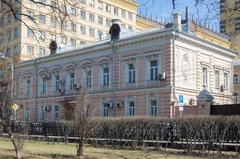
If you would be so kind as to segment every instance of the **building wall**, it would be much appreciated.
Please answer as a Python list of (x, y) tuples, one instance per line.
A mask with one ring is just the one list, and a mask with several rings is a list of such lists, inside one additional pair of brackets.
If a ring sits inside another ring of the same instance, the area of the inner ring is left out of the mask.
[[(144, 30), (153, 27), (157, 27), (161, 25), (156, 22), (145, 19), (141, 19), (141, 26), (137, 27), (138, 23), (137, 14), (137, 8), (138, 6), (136, 2), (127, 0), (116, 1), (110, 0), (102, 0), (100, 1), (94, 0), (92, 5), (90, 1), (70, 1), (66, 4), (65, 2), (67, 16), (63, 14), (64, 12), (62, 5), (64, 5), (64, 1), (62, 0), (56, 2), (57, 9), (54, 12), (50, 7), (33, 3), (28, 0), (22, 0), (23, 6), (18, 6), (20, 11), (28, 16), (21, 16), (21, 19), (24, 23), (14, 20), (14, 16), (11, 16), (11, 23), (7, 20), (0, 28), (0, 39), (5, 38), (4, 42), (0, 42), (0, 52), (11, 52), (10, 57), (13, 53), (17, 54), (21, 54), (20, 60), (22, 61), (44, 56), (49, 54), (49, 45), (52, 40), (56, 40), (58, 44), (64, 43), (64, 45), (72, 46), (81, 45), (98, 41), (109, 38), (108, 34), (112, 19), (120, 19), (122, 24), (121, 25), (122, 30), (126, 33), (131, 32), (134, 30)], [(14, 29), (19, 28), (19, 36), (14, 38)], [(55, 1), (46, 0), (46, 4), (51, 5)], [(8, 40), (7, 33), (12, 32), (11, 40)], [(66, 22), (66, 27), (61, 27), (61, 21)], [(0, 17), (7, 19), (7, 15), (4, 16), (0, 13)], [(39, 19), (43, 14), (44, 18), (43, 22)], [(28, 17), (30, 15), (34, 19), (35, 23)], [(29, 29), (31, 29), (34, 33), (29, 35)], [(53, 22), (55, 18), (57, 21), (55, 27)], [(41, 40), (41, 33), (43, 38)], [(101, 39), (99, 35), (99, 34), (101, 34)], [(60, 6), (61, 12), (59, 9)]]
[(239, 39), (240, 27), (240, 10), (239, 12), (240, 5), (239, 1), (231, 0), (221, 0), (220, 3), (220, 31), (223, 33), (227, 33), (225, 34), (230, 35), (231, 39), (232, 46), (231, 48), (238, 51), (239, 53), (240, 49), (239, 45), (240, 37)]
[[(103, 102), (109, 103), (108, 116), (128, 116), (129, 110), (128, 104), (132, 104), (131, 101), (134, 101), (135, 111), (134, 116), (143, 116), (150, 115), (150, 103), (156, 106), (157, 113), (155, 115), (162, 117), (173, 117), (176, 111), (174, 106), (178, 106), (178, 95), (184, 95), (185, 101), (185, 105), (196, 105), (196, 97), (205, 87), (215, 97), (214, 101), (221, 104), (232, 103), (232, 83), (230, 79), (233, 70), (232, 65), (232, 61), (236, 54), (230, 50), (215, 45), (186, 33), (177, 33), (171, 30), (156, 30), (143, 32), (131, 37), (121, 39), (116, 42), (97, 43), (91, 46), (26, 62), (20, 63), (17, 67), (15, 78), (19, 79), (20, 86), (18, 90), (22, 90), (16, 98), (15, 102), (23, 107), (18, 111), (19, 119), (22, 119), (24, 110), (30, 109), (31, 115), (31, 120), (40, 121), (41, 118), (36, 116), (41, 110), (41, 106), (47, 106), (48, 108), (43, 119), (51, 121), (55, 103), (59, 105), (59, 116), (58, 120), (64, 120), (64, 110), (61, 104), (64, 100), (66, 101), (70, 98), (79, 96), (79, 89), (69, 90), (69, 74), (75, 72), (75, 84), (81, 85), (81, 90), (85, 89), (89, 98), (89, 103), (94, 107), (93, 112), (95, 116), (103, 116)], [(219, 88), (215, 89), (214, 81), (215, 77), (214, 72), (216, 68), (220, 71), (221, 82), (219, 86), (223, 84), (222, 80), (224, 72), (228, 71), (228, 89), (224, 89), (223, 92), (219, 92)], [(54, 93), (50, 88), (54, 88), (53, 81), (56, 74), (60, 75), (59, 80), (65, 80), (65, 94), (62, 94), (58, 91)], [(109, 67), (109, 87), (103, 86), (103, 68)], [(51, 74), (51, 78), (46, 79), (47, 87), (46, 93), (42, 94), (41, 91), (43, 87), (41, 81), (45, 74)], [(166, 80), (160, 80), (156, 78), (151, 79), (151, 75), (154, 71), (157, 67), (156, 75), (166, 73)], [(202, 69), (203, 65), (208, 68), (207, 75), (207, 84), (203, 88), (203, 73)], [(26, 82), (29, 77), (31, 80), (31, 96), (26, 96)], [(87, 88), (87, 78), (86, 70), (91, 72), (91, 88)], [(135, 74), (134, 78), (135, 82), (129, 82), (130, 77), (129, 68), (134, 68)], [(195, 103), (189, 103), (189, 99), (195, 99)], [(113, 103), (113, 108), (110, 107)]]

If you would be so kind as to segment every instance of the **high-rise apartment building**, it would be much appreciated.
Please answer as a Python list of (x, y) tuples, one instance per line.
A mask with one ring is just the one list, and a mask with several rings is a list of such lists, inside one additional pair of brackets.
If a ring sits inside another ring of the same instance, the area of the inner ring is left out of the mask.
[[(121, 24), (122, 32), (129, 32), (139, 30), (143, 30), (154, 27), (163, 27), (163, 25), (157, 22), (143, 18), (137, 15), (138, 4), (133, 0), (57, 0), (37, 0), (35, 4), (30, 0), (21, 0), (22, 5), (16, 0), (16, 5), (14, 6), (19, 13), (15, 15), (24, 22), (17, 21), (12, 13), (6, 14), (0, 14), (0, 51), (7, 56), (17, 55), (20, 60), (27, 60), (43, 56), (49, 54), (49, 45), (52, 40), (56, 41), (59, 46), (63, 45), (74, 46), (97, 41), (107, 38), (112, 19), (121, 19)], [(0, 8), (6, 8), (1, 1), (0, 3)]]
[(232, 49), (234, 49), (238, 51), (240, 51), (240, 0), (220, 0), (220, 31), (230, 36), (231, 38), (232, 45)]

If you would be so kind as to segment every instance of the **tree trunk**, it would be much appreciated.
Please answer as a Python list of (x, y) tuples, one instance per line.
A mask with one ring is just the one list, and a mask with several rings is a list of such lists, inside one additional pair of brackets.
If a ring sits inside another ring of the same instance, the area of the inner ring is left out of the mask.
[(78, 146), (77, 155), (77, 156), (81, 157), (79, 156), (83, 156), (83, 147), (84, 145), (83, 138), (80, 138)]
[(13, 144), (16, 155), (16, 157), (17, 159), (21, 159), (21, 156), (20, 151), (18, 145), (17, 145), (15, 140), (14, 139), (12, 135), (10, 136), (12, 137), (10, 137)]
[(20, 151), (15, 149), (16, 154), (16, 158), (19, 159), (21, 159)]

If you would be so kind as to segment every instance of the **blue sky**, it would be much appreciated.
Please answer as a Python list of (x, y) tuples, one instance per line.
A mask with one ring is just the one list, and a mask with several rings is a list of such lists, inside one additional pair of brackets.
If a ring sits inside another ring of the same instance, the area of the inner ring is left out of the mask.
[[(196, 6), (195, 5), (195, 0), (176, 0), (176, 10), (182, 13), (182, 16), (185, 17), (185, 9), (187, 5), (189, 9), (189, 17), (193, 18), (204, 24), (205, 26), (209, 26), (211, 29), (213, 25), (215, 28), (219, 26), (219, 20), (218, 22), (219, 17), (219, 13), (218, 11), (219, 5), (218, 0), (206, 0), (202, 3)], [(140, 9), (141, 9), (141, 13), (142, 15), (146, 15), (150, 18), (152, 14), (153, 19), (156, 19), (156, 15), (157, 16), (159, 20), (161, 18), (165, 20), (165, 22), (167, 22), (171, 21), (171, 14), (173, 10), (172, 4), (172, 0), (135, 0), (139, 3), (139, 8), (138, 13), (140, 13)]]

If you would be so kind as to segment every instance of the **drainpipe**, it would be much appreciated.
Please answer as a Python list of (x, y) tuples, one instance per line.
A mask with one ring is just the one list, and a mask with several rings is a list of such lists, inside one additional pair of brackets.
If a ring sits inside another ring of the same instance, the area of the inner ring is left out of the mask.
[(114, 41), (109, 42), (111, 43), (112, 51), (113, 51), (112, 64), (112, 78), (111, 76), (112, 80), (111, 78), (112, 83), (111, 81), (112, 88), (113, 100), (112, 102), (113, 106), (113, 117), (117, 116), (116, 115), (116, 114), (115, 110), (116, 112), (115, 108), (116, 110), (115, 106), (116, 107), (115, 103), (116, 105), (115, 100), (115, 93), (114, 78), (114, 74), (115, 70), (114, 72), (115, 66), (115, 58), (116, 50), (114, 45)]
[(173, 112), (169, 115), (171, 115), (170, 117), (172, 118), (174, 114), (175, 116), (175, 105), (174, 107), (176, 100), (177, 102), (176, 91), (176, 55), (175, 46), (175, 42), (178, 36), (178, 33), (180, 32), (177, 31), (173, 33), (174, 38), (173, 38), (172, 42), (173, 52), (173, 64), (172, 68), (173, 66), (172, 72), (173, 70), (173, 86), (172, 90), (173, 94), (173, 102), (171, 103), (173, 108), (172, 110)]
[(35, 99), (36, 113), (36, 123), (38, 120), (38, 109), (37, 105), (38, 91), (38, 66), (35, 58), (34, 60), (34, 64), (36, 76), (35, 87), (36, 85), (35, 91), (36, 89), (35, 94)]

